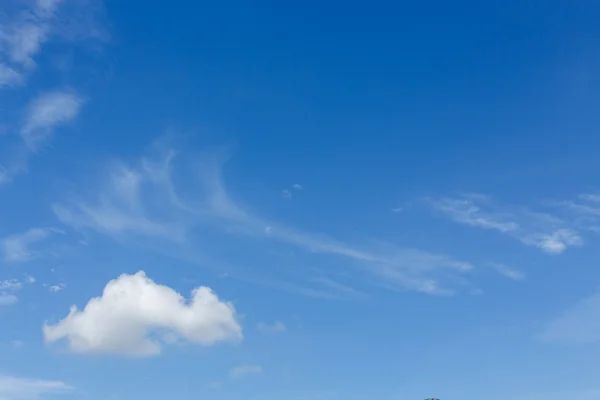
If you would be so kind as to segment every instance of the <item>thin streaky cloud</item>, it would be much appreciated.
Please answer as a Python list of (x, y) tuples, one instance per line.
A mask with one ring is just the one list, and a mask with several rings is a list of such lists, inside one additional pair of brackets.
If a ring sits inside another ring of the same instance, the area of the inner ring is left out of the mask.
[(259, 330), (266, 333), (281, 333), (285, 331), (286, 327), (284, 323), (280, 321), (276, 321), (272, 323), (266, 323), (262, 322), (257, 325), (258, 330)]
[(600, 291), (588, 297), (581, 300), (579, 302), (549, 323), (540, 336), (541, 339), (547, 342), (555, 342), (568, 344), (581, 345), (600, 343)]
[(569, 247), (583, 245), (583, 241), (578, 233), (570, 229), (559, 229), (549, 233), (536, 233), (525, 236), (521, 239), (523, 243), (535, 246), (550, 254), (561, 254)]
[(0, 306), (5, 306), (14, 304), (18, 302), (18, 299), (15, 295), (11, 294), (4, 293), (0, 293)]
[(54, 228), (32, 228), (23, 233), (11, 235), (0, 240), (0, 249), (3, 255), (3, 259), (8, 262), (22, 262), (30, 260), (37, 257), (39, 253), (32, 249), (32, 246), (46, 239), (53, 234), (65, 234), (62, 230)]
[(415, 290), (432, 294), (446, 292), (436, 278), (449, 274), (466, 272), (473, 268), (470, 264), (455, 260), (448, 256), (432, 254), (415, 249), (403, 248), (385, 244), (383, 250), (372, 251), (355, 248), (328, 236), (303, 232), (263, 219), (244, 210), (229, 197), (223, 183), (221, 169), (225, 160), (221, 158), (211, 158), (208, 163), (210, 167), (204, 168), (200, 178), (209, 200), (210, 207), (206, 212), (215, 218), (240, 225), (244, 228), (237, 230), (246, 235), (264, 237), (264, 226), (272, 227), (268, 237), (277, 241), (297, 246), (309, 252), (334, 255), (348, 258), (354, 261), (356, 266), (385, 281), (393, 287)]
[(34, 400), (44, 398), (47, 396), (58, 394), (64, 394), (68, 392), (72, 392), (74, 388), (68, 384), (62, 381), (34, 379), (10, 376), (4, 375), (0, 375), (0, 398), (10, 400)]
[(304, 189), (303, 185), (297, 183), (292, 186), (294, 190), (300, 191)]
[[(359, 273), (366, 273), (376, 281), (381, 281), (388, 287), (397, 290), (413, 290), (431, 294), (444, 294), (455, 291), (445, 287), (462, 281), (474, 266), (446, 255), (432, 254), (424, 251), (382, 243), (372, 246), (354, 246), (326, 235), (302, 231), (264, 218), (243, 208), (230, 197), (225, 187), (222, 175), (222, 168), (228, 157), (226, 152), (216, 153), (205, 153), (195, 159), (198, 177), (193, 198), (184, 200), (178, 194), (172, 177), (173, 167), (177, 152), (164, 148), (159, 159), (143, 158), (141, 162), (129, 164), (130, 171), (126, 173), (120, 172), (121, 179), (134, 186), (143, 181), (143, 191), (123, 184), (116, 184), (114, 179), (102, 187), (97, 200), (55, 204), (54, 211), (62, 222), (77, 229), (90, 229), (119, 238), (141, 237), (159, 239), (177, 246), (172, 237), (191, 237), (190, 231), (211, 229), (222, 234), (232, 235), (251, 240), (270, 241), (295, 247), (305, 252), (346, 258), (348, 267)], [(313, 289), (289, 284), (287, 288), (293, 292), (319, 297), (347, 297), (349, 292), (321, 284)], [(180, 250), (173, 248), (169, 254), (181, 254)], [(210, 264), (218, 264), (219, 260), (211, 260)], [(205, 261), (211, 255), (202, 254)], [(187, 192), (191, 189), (193, 185), (187, 184)], [(278, 282), (279, 287), (287, 286)]]
[(600, 194), (595, 194), (597, 193), (591, 194), (587, 193), (589, 194), (581, 194), (577, 197), (579, 198), (583, 200), (584, 200), (595, 203), (600, 203)]
[(11, 68), (29, 72), (36, 67), (36, 58), (42, 51), (47, 42), (57, 39), (65, 42), (72, 42), (82, 39), (92, 38), (98, 40), (103, 40), (107, 36), (98, 20), (99, 9), (94, 5), (95, 1), (74, 2), (63, 0), (37, 0), (35, 1), (20, 2), (21, 7), (17, 7), (14, 12), (5, 12), (0, 30), (0, 53), (11, 64)]
[(20, 134), (27, 147), (32, 151), (36, 151), (40, 146), (53, 132), (56, 127), (72, 122), (77, 116), (84, 102), (82, 98), (75, 92), (70, 90), (57, 90), (55, 91), (43, 93), (30, 102), (25, 119)]
[(225, 158), (209, 158), (201, 176), (201, 182), (209, 199), (207, 203), (212, 207), (204, 211), (215, 218), (240, 225), (244, 228), (237, 230), (246, 235), (264, 237), (264, 226), (272, 227), (268, 237), (277, 241), (297, 246), (309, 252), (334, 255), (348, 258), (354, 261), (356, 266), (385, 281), (392, 287), (414, 290), (432, 294), (442, 294), (447, 292), (437, 278), (450, 274), (469, 272), (473, 267), (468, 263), (458, 261), (444, 255), (431, 254), (424, 251), (385, 244), (383, 250), (372, 251), (355, 248), (328, 236), (303, 232), (266, 220), (248, 212), (234, 202), (228, 195), (223, 183), (221, 171)]
[(49, 6), (50, 1), (37, 1), (32, 8), (15, 15), (10, 16), (9, 22), (3, 25), (0, 38), (2, 42), (2, 49), (11, 62), (23, 68), (30, 69), (35, 66), (34, 58), (40, 51), (43, 45), (47, 40), (51, 30), (51, 25), (58, 1), (53, 2), (52, 7)]
[[(327, 236), (307, 233), (265, 220), (244, 210), (229, 197), (224, 187), (221, 175), (221, 164), (206, 168), (201, 176), (201, 181), (206, 191), (211, 207), (206, 211), (215, 218), (243, 226), (238, 231), (247, 235), (264, 237), (264, 226), (270, 226), (269, 238), (299, 247), (309, 252), (341, 256), (354, 260), (358, 267), (383, 280), (391, 287), (414, 290), (430, 294), (451, 294), (453, 290), (446, 289), (438, 279), (448, 274), (461, 274), (467, 272), (474, 267), (468, 263), (455, 260), (448, 256), (433, 254), (416, 249), (402, 248), (383, 243), (384, 250), (370, 251), (356, 248)], [(206, 171), (213, 171), (209, 175)]]
[(317, 277), (311, 281), (334, 292), (342, 294), (347, 295), (348, 298), (366, 298), (367, 296), (366, 294), (361, 292), (354, 288), (328, 278), (322, 277)]
[(234, 367), (230, 370), (230, 377), (233, 379), (240, 379), (252, 375), (262, 374), (262, 367), (258, 365), (242, 365)]
[(496, 205), (489, 196), (472, 194), (457, 198), (425, 199), (428, 204), (437, 212), (456, 223), (487, 230), (493, 230), (512, 237), (526, 245), (536, 247), (549, 254), (561, 254), (570, 247), (583, 246), (583, 240), (578, 231), (561, 219), (551, 214), (532, 211), (523, 207), (501, 206)]
[(28, 169), (28, 161), (31, 154), (29, 150), (20, 142), (19, 145), (13, 148), (11, 152), (12, 153), (10, 159), (3, 161), (0, 165), (0, 186), (12, 183), (18, 175), (26, 173)]
[(490, 263), (491, 266), (495, 271), (509, 279), (516, 281), (521, 281), (525, 279), (525, 274), (518, 270), (503, 264), (495, 263)]
[(570, 199), (559, 201), (554, 201), (549, 204), (555, 207), (566, 213), (574, 219), (574, 224), (581, 229), (596, 232), (600, 232), (600, 196), (596, 193), (592, 193), (588, 194), (581, 194)]
[(503, 233), (515, 231), (519, 229), (519, 224), (513, 221), (507, 220), (498, 215), (494, 215), (485, 212), (471, 200), (467, 199), (444, 198), (437, 200), (431, 199), (427, 199), (430, 204), (437, 210), (445, 214), (451, 219), (456, 222), (480, 228), (487, 229), (496, 230)]
[[(64, 0), (19, 0), (7, 2), (0, 15), (0, 89), (13, 89), (26, 85), (28, 78), (37, 66), (36, 60), (50, 41), (71, 44), (92, 38), (95, 42), (102, 41), (107, 37), (99, 18), (102, 14), (101, 0), (68, 1)], [(41, 94), (32, 100), (27, 108), (23, 111), (24, 117), (15, 130), (20, 134), (20, 142), (12, 146), (10, 159), (0, 161), (0, 186), (9, 184), (19, 175), (26, 173), (28, 164), (33, 152), (38, 151), (48, 140), (56, 128), (73, 121), (79, 112), (83, 103), (82, 98), (72, 90), (55, 90)], [(19, 115), (15, 110), (14, 115)]]
[(0, 87), (12, 87), (17, 86), (23, 83), (23, 78), (21, 73), (14, 69), (4, 64), (0, 63)]
[(67, 203), (54, 203), (52, 208), (56, 216), (64, 223), (76, 229), (90, 229), (116, 237), (128, 234), (132, 234), (166, 238), (170, 240), (180, 241), (184, 240), (184, 230), (175, 219), (154, 219), (150, 217), (144, 206), (141, 192), (147, 188), (154, 189), (155, 181), (144, 169), (128, 166), (124, 164), (113, 164), (110, 169), (109, 177), (103, 188), (103, 194), (97, 199), (90, 201), (75, 201)]

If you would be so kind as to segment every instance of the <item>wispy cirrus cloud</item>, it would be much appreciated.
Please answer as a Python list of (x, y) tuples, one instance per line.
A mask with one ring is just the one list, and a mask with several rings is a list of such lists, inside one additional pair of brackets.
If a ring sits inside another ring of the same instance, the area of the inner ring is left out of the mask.
[(10, 376), (0, 375), (0, 399), (13, 400), (37, 400), (49, 395), (63, 394), (74, 390), (73, 387), (64, 382), (55, 380), (46, 380), (34, 379)]
[[(0, 8), (0, 89), (9, 89), (13, 91), (28, 84), (28, 78), (37, 70), (39, 57), (48, 42), (74, 43), (86, 39), (102, 40), (107, 37), (98, 21), (102, 10), (97, 0), (70, 1), (66, 0), (5, 0)], [(56, 129), (75, 120), (84, 102), (82, 96), (72, 89), (59, 89), (50, 90), (45, 89), (32, 97), (22, 113), (20, 104), (16, 102), (8, 115), (16, 115), (25, 114), (24, 119), (20, 121), (9, 119), (1, 122), (10, 126), (11, 133), (1, 138), (0, 148), (9, 150), (0, 161), (0, 185), (9, 184), (18, 176), (27, 172), (29, 161), (33, 153), (47, 143)], [(28, 92), (36, 92), (35, 88), (27, 88)], [(51, 72), (52, 68), (47, 68), (47, 73)]]
[[(308, 255), (320, 255), (337, 258), (356, 273), (369, 275), (378, 284), (394, 289), (413, 290), (431, 294), (448, 294), (466, 282), (466, 274), (474, 267), (470, 264), (442, 254), (433, 254), (426, 251), (402, 247), (382, 242), (375, 242), (367, 246), (354, 246), (326, 235), (302, 231), (268, 219), (246, 209), (233, 200), (226, 190), (222, 176), (223, 166), (227, 158), (221, 152), (207, 153), (196, 159), (197, 181), (185, 183), (186, 191), (195, 193), (191, 200), (184, 200), (177, 192), (173, 175), (174, 151), (168, 150), (159, 159), (143, 158), (117, 173), (116, 178), (113, 167), (108, 185), (104, 185), (99, 198), (88, 201), (54, 204), (54, 211), (61, 221), (77, 229), (90, 229), (118, 238), (135, 236), (166, 239), (181, 238), (180, 242), (198, 240), (194, 247), (199, 247), (203, 238), (196, 238), (190, 233), (200, 229), (205, 237), (215, 233), (237, 240), (250, 240), (265, 244), (291, 246)], [(290, 283), (289, 291), (324, 293), (349, 296), (348, 290), (340, 292), (343, 283), (335, 287), (318, 283), (318, 287), (306, 288), (296, 287), (296, 283)], [(308, 278), (314, 286), (316, 275)]]
[(36, 151), (52, 133), (54, 129), (61, 125), (72, 122), (77, 116), (84, 102), (78, 94), (72, 90), (56, 90), (51, 92), (43, 93), (32, 100), (27, 109), (27, 114), (19, 134), (30, 151)]
[(23, 78), (21, 74), (16, 70), (4, 64), (0, 63), (0, 88), (13, 87), (18, 85), (23, 82)]
[(272, 323), (266, 323), (262, 322), (257, 325), (258, 330), (259, 330), (265, 333), (280, 333), (285, 331), (286, 327), (284, 323), (280, 321), (276, 321)]
[(261, 366), (257, 365), (242, 365), (234, 367), (230, 370), (230, 378), (235, 379), (239, 379), (253, 375), (261, 374), (263, 372)]
[(144, 160), (133, 167), (123, 163), (112, 163), (108, 178), (102, 186), (102, 193), (99, 198), (88, 201), (73, 201), (66, 203), (57, 203), (52, 206), (54, 213), (64, 223), (76, 229), (91, 229), (118, 238), (130, 234), (163, 238), (169, 240), (180, 241), (184, 239), (185, 227), (181, 213), (170, 214), (177, 209), (171, 208), (162, 213), (155, 207), (149, 207), (144, 196), (150, 193), (150, 197), (156, 195), (156, 177), (143, 166)]
[(567, 200), (554, 201), (549, 204), (567, 213), (574, 220), (574, 224), (581, 229), (596, 232), (600, 232), (600, 195), (596, 193), (584, 193)]
[(16, 234), (0, 239), (0, 249), (2, 252), (4, 261), (9, 262), (21, 262), (28, 261), (37, 257), (41, 254), (32, 248), (36, 244), (46, 239), (54, 234), (64, 234), (64, 231), (54, 228), (32, 228), (23, 233)]
[(0, 293), (0, 306), (5, 306), (13, 304), (18, 302), (18, 297), (13, 294), (7, 293)]
[(571, 308), (566, 310), (563, 314), (549, 323), (545, 330), (540, 336), (541, 339), (548, 342), (556, 342), (560, 343), (582, 345), (596, 343), (600, 343), (600, 291), (581, 300)]
[(497, 204), (488, 196), (477, 194), (458, 197), (428, 198), (424, 199), (436, 212), (457, 223), (477, 228), (495, 231), (515, 238), (524, 244), (538, 248), (549, 254), (562, 254), (568, 247), (582, 246), (583, 240), (578, 231), (569, 224), (558, 217), (547, 213), (535, 212), (524, 207), (502, 206)]
[(525, 279), (525, 274), (522, 272), (516, 269), (503, 264), (495, 263), (491, 263), (490, 266), (500, 274), (509, 279), (516, 281), (521, 281)]
[(18, 75), (23, 75), (32, 70), (36, 65), (36, 58), (46, 43), (53, 39), (71, 42), (87, 38), (104, 39), (106, 35), (98, 21), (98, 4), (91, 0), (74, 2), (66, 0), (8, 0), (3, 3), (3, 12), (0, 22), (0, 51), (9, 65), (4, 64)]
[(34, 58), (39, 52), (51, 33), (56, 11), (61, 2), (56, 0), (54, 1), (47, 1), (25, 2), (18, 5), (14, 2), (5, 2), (9, 6), (9, 12), (5, 13), (3, 17), (4, 21), (0, 30), (0, 48), (5, 56), (14, 66), (10, 69), (20, 76), (22, 72), (17, 72), (14, 68), (31, 69), (35, 66)]

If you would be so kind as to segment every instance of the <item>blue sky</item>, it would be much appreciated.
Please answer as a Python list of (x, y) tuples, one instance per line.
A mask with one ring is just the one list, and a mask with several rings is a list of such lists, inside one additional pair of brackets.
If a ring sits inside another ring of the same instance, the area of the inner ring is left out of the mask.
[(439, 399), (600, 400), (596, 366), (600, 351), (600, 162), (597, 155), (600, 144), (600, 26), (596, 23), (600, 6), (591, 1), (420, 2), (232, 2), (208, 3), (119, 0), (7, 0), (0, 10), (0, 400), (71, 399), (100, 400), (186, 398), (274, 400)]

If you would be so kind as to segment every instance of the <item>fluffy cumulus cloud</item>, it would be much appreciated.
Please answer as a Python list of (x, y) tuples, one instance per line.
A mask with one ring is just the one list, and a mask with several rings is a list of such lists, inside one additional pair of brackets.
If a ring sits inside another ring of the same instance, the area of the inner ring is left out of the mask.
[(69, 348), (75, 353), (104, 353), (141, 356), (155, 355), (161, 351), (161, 343), (177, 338), (200, 345), (209, 346), (221, 341), (238, 341), (242, 339), (242, 331), (234, 308), (231, 304), (219, 300), (216, 294), (208, 287), (199, 287), (193, 290), (191, 300), (186, 302), (185, 298), (170, 287), (157, 284), (141, 271), (133, 275), (124, 274), (108, 283), (103, 292), (102, 296), (91, 299), (82, 311), (73, 305), (69, 314), (55, 325), (45, 324), (43, 330), (46, 342), (52, 342), (66, 338)]

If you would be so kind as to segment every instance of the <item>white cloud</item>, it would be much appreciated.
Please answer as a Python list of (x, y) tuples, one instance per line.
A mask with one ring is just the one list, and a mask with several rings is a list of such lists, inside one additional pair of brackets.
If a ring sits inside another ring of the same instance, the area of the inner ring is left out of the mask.
[(74, 120), (78, 114), (83, 104), (83, 100), (76, 92), (65, 90), (58, 90), (50, 92), (43, 93), (29, 103), (25, 121), (20, 131), (21, 137), (29, 149), (33, 151), (37, 150), (41, 144), (52, 134), (53, 129), (58, 126), (66, 124)]
[(33, 400), (40, 399), (48, 395), (68, 393), (72, 391), (73, 387), (61, 381), (31, 379), (0, 375), (0, 400)]
[(4, 64), (0, 63), (0, 87), (11, 87), (16, 86), (22, 83), (23, 79), (20, 73), (14, 69)]
[(304, 189), (304, 187), (300, 184), (297, 183), (292, 186), (294, 190), (296, 190), (300, 191)]
[(40, 254), (30, 248), (31, 246), (47, 238), (52, 234), (63, 233), (62, 231), (52, 228), (32, 228), (25, 232), (26, 233), (11, 235), (0, 240), (0, 248), (3, 254), (4, 260), (8, 262), (22, 262), (30, 260), (37, 257)]
[(543, 340), (548, 341), (575, 344), (588, 344), (600, 342), (600, 292), (597, 293), (580, 301), (572, 308), (568, 310), (562, 315), (550, 323), (541, 336)]
[(221, 178), (221, 165), (217, 159), (206, 161), (201, 176), (201, 182), (207, 195), (210, 208), (202, 212), (225, 223), (238, 225), (238, 229), (232, 230), (242, 234), (264, 238), (264, 226), (270, 227), (267, 237), (277, 241), (293, 245), (312, 253), (319, 253), (345, 257), (355, 262), (357, 266), (383, 281), (383, 285), (390, 288), (413, 290), (429, 294), (449, 294), (454, 291), (443, 286), (446, 280), (456, 282), (461, 280), (458, 276), (474, 268), (468, 263), (456, 260), (451, 257), (409, 248), (401, 248), (385, 243), (379, 243), (370, 250), (359, 249), (327, 236), (304, 232), (265, 220), (242, 209), (228, 195)]
[[(134, 234), (165, 238), (171, 240), (180, 241), (184, 239), (184, 229), (178, 222), (169, 216), (154, 219), (149, 216), (141, 194), (145, 190), (150, 193), (156, 192), (155, 183), (152, 176), (142, 167), (135, 168), (124, 165), (113, 165), (108, 180), (99, 199), (88, 202), (74, 202), (70, 204), (54, 204), (52, 208), (57, 217), (64, 223), (76, 229), (90, 229), (116, 237), (120, 237), (125, 234)], [(160, 200), (160, 196), (156, 195), (156, 201)]]
[(95, 14), (98, 10), (90, 1), (80, 2), (70, 2), (62, 0), (32, 0), (23, 2), (11, 12), (4, 10), (2, 23), (0, 27), (0, 52), (14, 67), (28, 71), (36, 66), (35, 58), (41, 51), (45, 43), (52, 38), (59, 38), (70, 42), (78, 39), (92, 37), (98, 39), (102, 37), (102, 32), (97, 23)]
[(517, 281), (521, 281), (525, 279), (525, 274), (522, 272), (508, 266), (501, 264), (496, 263), (492, 263), (491, 266), (500, 274), (512, 280)]
[(533, 245), (550, 254), (559, 254), (565, 251), (570, 246), (582, 246), (583, 241), (579, 234), (570, 229), (559, 229), (549, 233), (537, 233), (526, 236), (522, 239), (524, 243)]
[(238, 341), (242, 339), (242, 331), (232, 304), (220, 301), (210, 288), (200, 287), (193, 290), (191, 299), (188, 303), (179, 293), (169, 287), (157, 284), (140, 271), (134, 275), (125, 274), (109, 282), (104, 289), (102, 296), (91, 299), (82, 311), (78, 310), (76, 306), (72, 306), (69, 315), (55, 325), (45, 324), (43, 329), (46, 342), (54, 342), (65, 338), (71, 350), (77, 353), (104, 353), (143, 356), (155, 355), (161, 351), (161, 338), (156, 335), (164, 332), (171, 337), (176, 336), (195, 344), (209, 346), (221, 341)]
[(66, 288), (66, 284), (62, 283), (58, 284), (49, 286), (48, 289), (50, 292), (55, 293), (63, 290)]
[(563, 211), (566, 211), (570, 217), (574, 218), (574, 225), (580, 229), (592, 231), (597, 233), (600, 232), (600, 195), (596, 193), (591, 194), (581, 194), (569, 200), (552, 202), (551, 205), (558, 207)]
[(7, 280), (0, 281), (0, 306), (5, 306), (13, 304), (19, 301), (15, 293), (22, 289), (22, 283), (15, 279), (11, 279)]
[(258, 365), (242, 365), (234, 367), (230, 370), (230, 377), (233, 379), (238, 379), (246, 377), (250, 375), (256, 375), (262, 373), (262, 367)]
[(21, 289), (22, 285), (18, 280), (14, 279), (12, 279), (8, 280), (0, 281), (0, 291), (16, 291)]
[(3, 161), (0, 165), (0, 186), (11, 183), (17, 175), (27, 172), (28, 166), (29, 150), (22, 144), (11, 149), (11, 153), (9, 159)]
[(35, 66), (34, 58), (40, 50), (44, 42), (47, 41), (51, 28), (51, 23), (54, 16), (54, 8), (48, 8), (44, 6), (43, 2), (39, 1), (30, 10), (24, 10), (20, 15), (13, 15), (11, 20), (3, 25), (0, 31), (1, 48), (12, 62), (24, 68), (31, 68)]
[(496, 230), (503, 233), (516, 231), (520, 228), (519, 223), (509, 220), (510, 216), (502, 215), (495, 215), (485, 212), (470, 199), (443, 198), (438, 200), (428, 199), (429, 202), (436, 210), (446, 214), (451, 219), (456, 222), (484, 229)]
[(11, 294), (4, 293), (0, 293), (0, 306), (5, 306), (13, 304), (17, 302), (18, 302), (18, 298), (15, 295)]
[[(4, 2), (0, 16), (0, 89), (11, 88), (23, 85), (36, 66), (36, 59), (43, 50), (45, 44), (51, 40), (69, 44), (84, 39), (102, 40), (107, 37), (97, 19), (102, 15), (101, 0), (66, 1), (62, 0), (10, 0)], [(72, 90), (55, 90), (50, 92), (43, 93), (31, 101), (24, 113), (24, 119), (17, 130), (22, 140), (17, 143), (12, 143), (10, 138), (4, 140), (0, 148), (10, 148), (10, 159), (0, 161), (0, 185), (10, 184), (18, 175), (27, 172), (29, 159), (49, 138), (55, 128), (73, 121), (79, 112), (83, 102), (81, 97)], [(7, 115), (19, 115), (18, 111), (13, 108), (7, 110)], [(15, 121), (5, 121), (12, 125)]]
[(276, 322), (270, 324), (268, 323), (264, 323), (262, 322), (257, 325), (257, 328), (261, 331), (267, 333), (280, 333), (285, 331), (286, 327), (284, 323), (280, 321), (276, 321)]
[(483, 229), (494, 230), (515, 238), (527, 245), (536, 247), (549, 254), (560, 254), (570, 247), (583, 245), (583, 240), (577, 231), (567, 226), (565, 222), (557, 217), (548, 214), (533, 212), (521, 207), (502, 207), (494, 204), (488, 196), (482, 195), (467, 195), (461, 198), (426, 199), (433, 208), (455, 222)]
[[(413, 290), (431, 294), (447, 294), (455, 290), (446, 286), (466, 286), (464, 274), (473, 268), (470, 264), (447, 256), (373, 241), (357, 246), (350, 245), (329, 236), (302, 231), (269, 220), (246, 210), (229, 197), (221, 176), (224, 159), (218, 155), (206, 154), (195, 159), (199, 181), (185, 184), (186, 193), (193, 193), (190, 199), (183, 200), (176, 191), (172, 173), (175, 151), (162, 151), (166, 156), (157, 161), (146, 158), (127, 167), (112, 168), (110, 183), (99, 190), (98, 200), (61, 205), (54, 205), (54, 211), (61, 221), (77, 229), (89, 228), (122, 240), (151, 240), (151, 247), (170, 246), (166, 253), (181, 257), (183, 247), (189, 255), (190, 246), (199, 247), (198, 243), (191, 243), (196, 232), (227, 234), (233, 239), (268, 240), (274, 243), (293, 246), (307, 254), (319, 254), (344, 258), (348, 266), (367, 273), (378, 286), (382, 284), (390, 289)], [(201, 264), (207, 264), (206, 259), (211, 257), (207, 249), (197, 258), (202, 258)], [(309, 288), (291, 291), (309, 293), (316, 293)], [(341, 294), (338, 288), (327, 287), (337, 295)], [(274, 284), (279, 287), (293, 287), (285, 284)], [(126, 181), (127, 185), (116, 182)]]
[(290, 190), (285, 189), (281, 191), (282, 195), (283, 198), (288, 199), (292, 197), (292, 192), (291, 194)]

